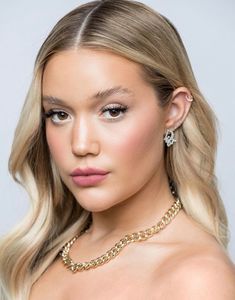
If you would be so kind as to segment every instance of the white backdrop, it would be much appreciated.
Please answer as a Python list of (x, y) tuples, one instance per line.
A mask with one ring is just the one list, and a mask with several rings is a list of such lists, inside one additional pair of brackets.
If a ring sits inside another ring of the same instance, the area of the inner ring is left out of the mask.
[[(233, 123), (235, 111), (235, 98), (234, 94), (235, 82), (235, 41), (234, 37), (235, 19), (235, 0), (197, 0), (192, 1), (182, 0), (156, 0), (142, 1), (162, 13), (172, 21), (180, 33), (185, 45), (201, 90), (215, 111), (220, 123), (219, 143), (216, 168), (219, 186), (225, 205), (228, 214), (231, 237), (229, 249), (232, 258), (235, 262), (235, 193), (234, 189), (235, 169), (235, 136), (233, 128)], [(31, 78), (33, 66), (38, 49), (57, 20), (76, 6), (87, 1), (43, 0), (37, 1), (23, 0), (19, 1), (7, 0), (1, 0), (0, 5), (0, 99), (1, 116), (0, 121), (0, 139), (1, 143), (0, 150), (0, 188), (1, 192), (0, 215), (0, 235), (6, 232), (21, 219), (27, 210), (28, 204), (27, 196), (23, 189), (13, 182), (7, 170), (7, 163), (10, 151), (14, 131), (19, 115)]]

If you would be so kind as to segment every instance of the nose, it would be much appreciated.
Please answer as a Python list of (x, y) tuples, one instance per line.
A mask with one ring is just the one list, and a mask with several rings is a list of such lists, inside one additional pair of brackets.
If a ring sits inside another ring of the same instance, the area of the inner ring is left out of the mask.
[(71, 143), (72, 153), (77, 156), (85, 156), (89, 154), (94, 155), (98, 155), (100, 150), (100, 146), (97, 140), (97, 135), (95, 131), (95, 126), (92, 126), (92, 124), (91, 120), (88, 120), (84, 118), (80, 118), (80, 119), (76, 121), (73, 127)]

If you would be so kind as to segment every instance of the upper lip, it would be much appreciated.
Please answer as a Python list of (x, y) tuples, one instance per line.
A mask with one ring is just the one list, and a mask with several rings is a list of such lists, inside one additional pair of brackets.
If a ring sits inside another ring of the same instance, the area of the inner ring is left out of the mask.
[(108, 173), (107, 171), (99, 169), (93, 168), (88, 168), (80, 169), (82, 168), (78, 168), (74, 170), (71, 174), (71, 176), (78, 176), (95, 175), (104, 175)]

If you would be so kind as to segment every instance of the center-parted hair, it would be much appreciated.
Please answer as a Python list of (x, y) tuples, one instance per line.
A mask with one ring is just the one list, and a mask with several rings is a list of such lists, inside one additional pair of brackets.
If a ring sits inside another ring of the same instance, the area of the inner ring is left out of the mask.
[(43, 72), (47, 63), (54, 54), (71, 49), (85, 48), (115, 53), (139, 64), (141, 68), (143, 79), (154, 87), (156, 94), (156, 100), (162, 108), (170, 103), (173, 91), (177, 88), (183, 86), (189, 89), (194, 99), (187, 117), (184, 122), (175, 132), (177, 143), (165, 150), (165, 164), (168, 177), (174, 182), (186, 213), (190, 216), (206, 231), (215, 237), (222, 246), (226, 249), (228, 242), (227, 219), (223, 204), (218, 193), (215, 174), (216, 136), (216, 120), (214, 115), (199, 89), (194, 76), (185, 48), (179, 34), (173, 25), (168, 19), (149, 7), (137, 1), (119, 0), (93, 1), (78, 7), (66, 15), (56, 24), (43, 44), (36, 58), (33, 77), (20, 118), (16, 131), (9, 163), (9, 168), (13, 177), (24, 186), (28, 193), (31, 201), (30, 209), (24, 220), (10, 233), (2, 239), (0, 250), (0, 284), (2, 300), (24, 300), (28, 299), (32, 284), (36, 281), (57, 256), (59, 251), (66, 241), (83, 229), (91, 219), (91, 214), (80, 206), (78, 202), (62, 182), (57, 169), (50, 155), (46, 139), (41, 96)]

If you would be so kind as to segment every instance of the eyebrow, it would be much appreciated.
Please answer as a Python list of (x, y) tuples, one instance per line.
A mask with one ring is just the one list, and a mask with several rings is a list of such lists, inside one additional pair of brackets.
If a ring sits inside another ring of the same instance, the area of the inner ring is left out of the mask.
[[(116, 86), (108, 89), (102, 90), (98, 92), (92, 96), (87, 99), (97, 100), (101, 100), (101, 101), (108, 97), (115, 95), (125, 95), (125, 94), (129, 95), (133, 95), (134, 93), (130, 90), (121, 86)], [(66, 105), (66, 102), (63, 100), (57, 97), (47, 95), (43, 95), (42, 97), (42, 101), (50, 104), (65, 105)]]

